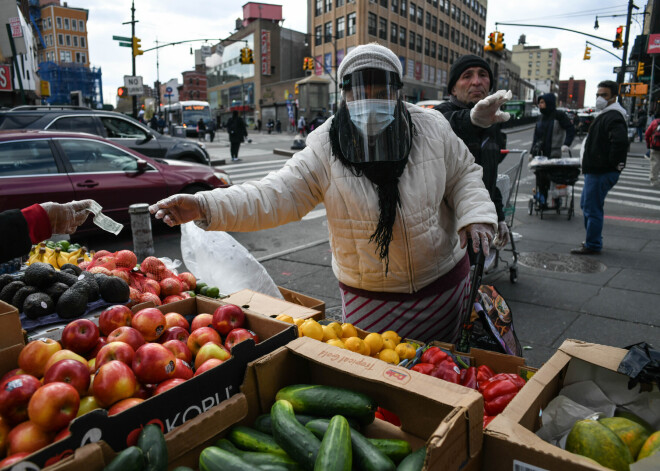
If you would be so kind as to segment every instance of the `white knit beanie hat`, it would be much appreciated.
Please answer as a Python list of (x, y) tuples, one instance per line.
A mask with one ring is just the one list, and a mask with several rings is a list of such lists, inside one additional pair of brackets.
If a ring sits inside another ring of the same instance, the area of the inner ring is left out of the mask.
[(341, 82), (344, 76), (358, 70), (369, 68), (373, 68), (380, 69), (397, 73), (400, 79), (402, 78), (402, 67), (399, 58), (388, 48), (374, 42), (369, 44), (358, 46), (345, 56), (340, 65), (338, 71), (339, 81)]

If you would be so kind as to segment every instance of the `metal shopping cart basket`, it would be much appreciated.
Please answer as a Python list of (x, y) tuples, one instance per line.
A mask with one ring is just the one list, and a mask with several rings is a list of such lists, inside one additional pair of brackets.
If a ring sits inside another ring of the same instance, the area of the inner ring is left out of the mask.
[[(505, 220), (509, 230), (511, 249), (506, 248), (500, 249), (495, 244), (491, 249), (491, 253), (486, 261), (484, 271), (488, 276), (508, 269), (511, 283), (516, 283), (518, 274), (518, 268), (517, 264), (519, 253), (516, 248), (512, 230), (514, 219), (519, 185), (523, 162), (527, 150), (511, 149), (509, 150), (503, 150), (502, 153), (511, 154), (515, 154), (520, 153), (520, 158), (516, 160), (515, 164), (508, 169), (503, 174), (498, 174), (497, 185), (502, 197)], [(503, 258), (503, 252), (512, 252), (512, 260), (510, 261)]]
[(547, 197), (547, 201), (543, 201), (544, 197), (535, 187), (533, 194), (528, 203), (528, 214), (531, 215), (535, 213), (540, 215), (542, 220), (544, 212), (554, 211), (558, 214), (565, 209), (569, 221), (574, 214), (574, 186), (578, 179), (581, 171), (580, 159), (576, 157), (561, 158), (557, 159), (549, 159), (543, 156), (537, 156), (532, 159), (528, 165), (529, 169), (533, 171), (537, 177), (544, 176), (548, 178), (550, 182), (550, 186)]

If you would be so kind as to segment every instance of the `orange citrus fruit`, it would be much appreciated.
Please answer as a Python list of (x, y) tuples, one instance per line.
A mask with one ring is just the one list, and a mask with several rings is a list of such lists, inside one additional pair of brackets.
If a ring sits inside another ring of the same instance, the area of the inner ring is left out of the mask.
[(405, 342), (396, 345), (395, 351), (398, 355), (400, 359), (410, 359), (414, 358), (416, 354), (416, 350), (412, 344)]
[(395, 332), (390, 330), (383, 333), (382, 336), (383, 339), (391, 339), (394, 343), (396, 345), (400, 343), (401, 339), (401, 337)]
[(380, 351), (383, 347), (383, 339), (379, 333), (370, 333), (364, 338), (364, 342), (370, 347), (370, 351), (372, 355)]
[(394, 364), (398, 364), (400, 360), (398, 355), (395, 350), (389, 349), (382, 349), (378, 354), (378, 358), (388, 363)]

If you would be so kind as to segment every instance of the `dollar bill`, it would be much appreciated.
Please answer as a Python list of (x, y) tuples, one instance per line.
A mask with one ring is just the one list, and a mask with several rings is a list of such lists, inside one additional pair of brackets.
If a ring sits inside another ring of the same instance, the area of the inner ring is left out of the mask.
[(118, 235), (123, 228), (123, 225), (115, 221), (109, 217), (102, 213), (102, 208), (97, 202), (93, 201), (90, 209), (94, 215), (93, 223), (102, 229), (113, 234)]

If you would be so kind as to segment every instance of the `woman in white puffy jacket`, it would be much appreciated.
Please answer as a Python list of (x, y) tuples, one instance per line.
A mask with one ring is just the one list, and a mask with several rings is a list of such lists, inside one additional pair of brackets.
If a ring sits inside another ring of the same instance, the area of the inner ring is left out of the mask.
[[(461, 317), (469, 293), (469, 264), (465, 249), (469, 236), (473, 241), (471, 249), (477, 251), (480, 243), (486, 252), (497, 227), (497, 214), (481, 179), (481, 169), (440, 113), (405, 103), (402, 98), (401, 65), (397, 55), (376, 43), (357, 47), (344, 58), (339, 69), (343, 100), (337, 113), (308, 136), (306, 148), (293, 156), (284, 167), (260, 180), (191, 195), (174, 195), (151, 206), (150, 211), (170, 226), (192, 221), (204, 229), (239, 232), (266, 229), (299, 220), (322, 202), (326, 208), (332, 253), (332, 266), (339, 283), (343, 306), (343, 320), (370, 331), (395, 330), (403, 337), (454, 342), (459, 337)], [(485, 115), (497, 116), (499, 104), (487, 102), (477, 110)]]

